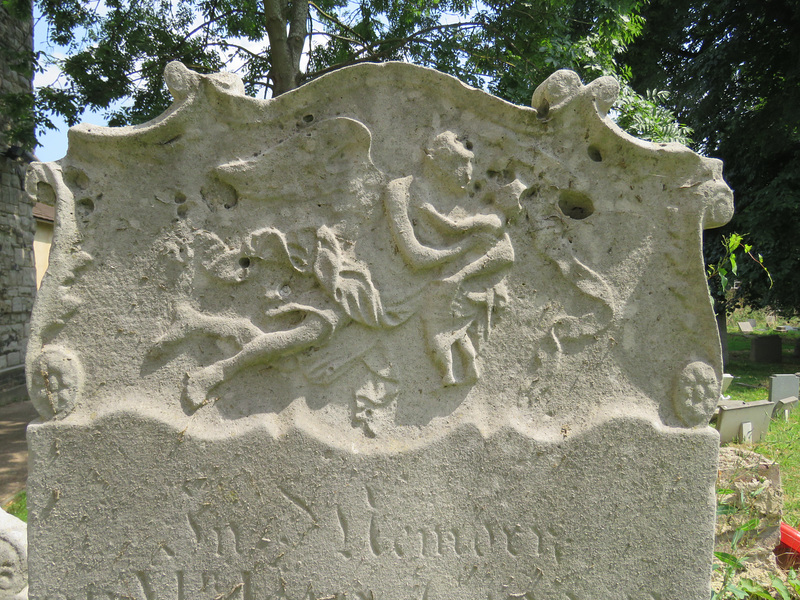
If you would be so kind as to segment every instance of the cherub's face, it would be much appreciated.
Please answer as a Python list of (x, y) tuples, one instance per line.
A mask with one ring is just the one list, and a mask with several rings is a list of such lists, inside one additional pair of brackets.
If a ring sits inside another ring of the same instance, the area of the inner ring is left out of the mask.
[(11, 594), (15, 594), (21, 591), (27, 583), (18, 553), (11, 544), (4, 540), (0, 539), (0, 591)]
[(438, 180), (448, 185), (453, 191), (465, 188), (472, 179), (474, 154), (450, 132), (444, 132), (436, 137), (426, 152), (426, 165)]

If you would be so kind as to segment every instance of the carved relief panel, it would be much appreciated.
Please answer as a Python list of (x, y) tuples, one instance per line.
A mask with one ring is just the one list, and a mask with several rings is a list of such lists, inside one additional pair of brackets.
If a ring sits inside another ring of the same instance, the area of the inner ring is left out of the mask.
[[(657, 313), (707, 303), (697, 257), (701, 227), (725, 221), (731, 197), (716, 163), (677, 146), (659, 147), (626, 137), (605, 116), (617, 93), (614, 80), (601, 79), (585, 87), (570, 72), (557, 73), (536, 91), (533, 110), (513, 107), (474, 91), (468, 93), (446, 78), (435, 101), (422, 107), (439, 75), (424, 71), (419, 88), (400, 95), (378, 115), (373, 107), (354, 101), (319, 102), (323, 89), (264, 104), (240, 96), (240, 84), (230, 75), (199, 76), (174, 63), (166, 72), (177, 101), (166, 115), (144, 127), (109, 130), (85, 125), (73, 131), (70, 153), (60, 164), (34, 166), (28, 193), (52, 193), (59, 198), (59, 228), (51, 270), (37, 309), (29, 372), (35, 401), (44, 417), (62, 417), (74, 410), (141, 404), (209, 422), (258, 417), (279, 432), (298, 425), (367, 446), (378, 438), (417, 440), (466, 420), (490, 431), (512, 420), (549, 435), (585, 412), (603, 411), (607, 392), (671, 425), (701, 424), (709, 407), (685, 397), (686, 377), (712, 391), (720, 368), (714, 340), (687, 320), (678, 354), (692, 346), (688, 362), (647, 347), (670, 328)], [(692, 244), (676, 247), (674, 240), (688, 237)], [(395, 81), (381, 82), (390, 96)]]

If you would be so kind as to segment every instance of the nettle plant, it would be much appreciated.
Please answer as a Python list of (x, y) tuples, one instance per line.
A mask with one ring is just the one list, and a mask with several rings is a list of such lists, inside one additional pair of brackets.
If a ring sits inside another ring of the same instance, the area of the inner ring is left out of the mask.
[(723, 295), (730, 289), (730, 280), (729, 275), (735, 276), (739, 274), (739, 262), (737, 258), (737, 252), (745, 257), (749, 258), (762, 269), (768, 278), (772, 288), (773, 282), (772, 276), (764, 263), (763, 255), (754, 253), (752, 245), (743, 242), (747, 234), (732, 233), (728, 236), (723, 236), (722, 241), (723, 252), (718, 261), (707, 266), (707, 279), (710, 283), (715, 277), (719, 278), (720, 291)]

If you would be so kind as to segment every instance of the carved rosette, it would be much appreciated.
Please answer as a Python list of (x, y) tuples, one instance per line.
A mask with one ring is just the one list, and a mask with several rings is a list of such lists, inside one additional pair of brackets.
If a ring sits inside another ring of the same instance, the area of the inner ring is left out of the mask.
[(27, 559), (27, 527), (24, 522), (0, 509), (0, 600), (27, 600), (28, 596), (27, 590), (28, 586)]
[(54, 345), (44, 346), (40, 353), (34, 357), (30, 368), (31, 390), (30, 398), (34, 406), (42, 417), (46, 419), (57, 417), (62, 418), (71, 412), (80, 398), (84, 383), (84, 370), (78, 357), (70, 350)]
[(673, 388), (673, 402), (677, 416), (688, 427), (706, 426), (713, 413), (720, 395), (720, 382), (712, 366), (702, 361), (694, 361), (687, 364), (677, 376)]

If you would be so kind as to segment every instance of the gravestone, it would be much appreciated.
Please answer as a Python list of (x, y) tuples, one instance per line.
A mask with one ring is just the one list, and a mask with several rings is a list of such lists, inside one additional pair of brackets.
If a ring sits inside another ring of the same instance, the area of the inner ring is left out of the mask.
[(798, 397), (788, 397), (775, 401), (772, 416), (773, 419), (780, 419), (785, 421), (789, 421), (791, 413), (798, 406)]
[(773, 403), (783, 399), (793, 397), (797, 398), (800, 394), (800, 377), (796, 374), (775, 374), (770, 376), (769, 383), (769, 400)]
[(718, 413), (716, 417), (716, 428), (719, 432), (721, 445), (735, 441), (757, 443), (767, 432), (776, 405), (767, 400), (753, 402), (737, 401), (730, 401), (720, 402), (718, 406)]
[(405, 64), (364, 65), (343, 69), (268, 102), (245, 97), (241, 81), (229, 74), (201, 76), (174, 62), (165, 73), (175, 103), (163, 116), (142, 126), (110, 129), (85, 124), (71, 129), (68, 155), (58, 163), (35, 165), (27, 189), (57, 196), (57, 226), (50, 265), (35, 308), (28, 372), (31, 397), (42, 419), (31, 427), (29, 587), (33, 599), (243, 600), (540, 599), (707, 599), (713, 546), (718, 436), (706, 425), (720, 393), (720, 350), (701, 260), (701, 231), (729, 220), (733, 204), (718, 161), (700, 157), (681, 145), (644, 143), (621, 132), (607, 116), (619, 87), (608, 77), (584, 86), (572, 72), (558, 71), (535, 91), (532, 108), (513, 106), (437, 72)]
[(751, 361), (757, 363), (769, 363), (778, 364), (782, 362), (782, 343), (779, 335), (765, 335), (752, 338), (751, 342), (750, 357)]

